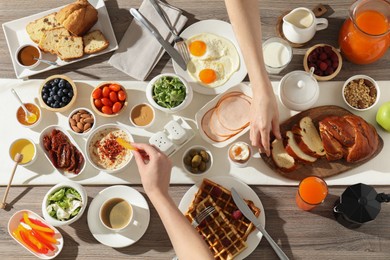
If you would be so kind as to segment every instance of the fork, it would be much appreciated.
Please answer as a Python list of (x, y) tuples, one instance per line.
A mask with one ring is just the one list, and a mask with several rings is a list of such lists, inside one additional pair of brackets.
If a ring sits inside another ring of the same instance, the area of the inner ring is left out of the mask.
[(209, 216), (215, 211), (215, 208), (213, 206), (209, 206), (204, 209), (197, 215), (195, 217), (191, 224), (194, 227), (198, 227), (203, 220), (204, 220)]
[(177, 31), (175, 27), (171, 24), (165, 13), (158, 3), (157, 0), (149, 0), (159, 15), (168, 27), (174, 37), (174, 41), (177, 48), (179, 52), (183, 58), (186, 64), (189, 62), (190, 58), (189, 52), (186, 44), (183, 38), (179, 36)]

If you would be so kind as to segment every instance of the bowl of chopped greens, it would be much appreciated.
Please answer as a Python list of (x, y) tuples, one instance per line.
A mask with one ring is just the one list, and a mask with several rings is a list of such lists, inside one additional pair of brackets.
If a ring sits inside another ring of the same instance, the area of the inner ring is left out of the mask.
[(60, 183), (51, 188), (46, 194), (43, 200), (42, 206), (42, 210), (43, 216), (51, 225), (56, 226), (68, 225), (78, 220), (82, 215), (87, 205), (87, 195), (86, 191), (84, 187), (77, 183), (68, 181), (66, 182)]
[(173, 113), (180, 111), (187, 107), (191, 103), (193, 95), (193, 91), (190, 85), (181, 77), (175, 74), (169, 73), (165, 73), (157, 76), (150, 81), (146, 89), (146, 96), (149, 103), (155, 108), (160, 110), (164, 112)]

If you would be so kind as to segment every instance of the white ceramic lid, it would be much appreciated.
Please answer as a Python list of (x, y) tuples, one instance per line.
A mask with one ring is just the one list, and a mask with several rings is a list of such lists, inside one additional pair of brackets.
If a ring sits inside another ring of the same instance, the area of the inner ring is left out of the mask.
[(313, 105), (317, 99), (319, 94), (319, 89), (317, 81), (311, 74), (304, 71), (294, 71), (289, 73), (283, 77), (280, 83), (279, 89), (280, 93), (280, 97), (284, 105), (291, 109), (297, 110), (301, 110), (306, 109)]

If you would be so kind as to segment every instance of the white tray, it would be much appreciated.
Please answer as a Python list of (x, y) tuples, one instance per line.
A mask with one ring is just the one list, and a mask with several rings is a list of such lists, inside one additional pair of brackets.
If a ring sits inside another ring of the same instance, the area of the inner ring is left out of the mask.
[(45, 16), (58, 11), (64, 7), (63, 6), (26, 17), (12, 21), (3, 24), (4, 35), (7, 42), (13, 65), (17, 78), (23, 78), (56, 68), (107, 53), (118, 49), (118, 45), (110, 20), (104, 1), (105, 0), (89, 0), (89, 3), (97, 9), (98, 13), (98, 21), (90, 30), (98, 29), (102, 32), (109, 42), (110, 44), (106, 49), (94, 54), (86, 54), (81, 58), (69, 61), (63, 61), (55, 55), (48, 53), (42, 53), (42, 59), (56, 61), (59, 66), (48, 65), (43, 63), (32, 69), (27, 69), (23, 68), (17, 64), (15, 55), (17, 50), (20, 46), (29, 43), (29, 44), (38, 45), (32, 41), (26, 31), (26, 26), (28, 23)]

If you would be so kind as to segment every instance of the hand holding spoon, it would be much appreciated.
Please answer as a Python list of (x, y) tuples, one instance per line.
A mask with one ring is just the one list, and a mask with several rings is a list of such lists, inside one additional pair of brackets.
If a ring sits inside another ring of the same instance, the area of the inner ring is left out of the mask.
[(4, 195), (2, 203), (0, 204), (0, 208), (3, 209), (5, 209), (7, 203), (6, 202), (6, 201), (11, 184), (18, 165), (22, 160), (23, 158), (23, 154), (17, 153), (16, 154), (14, 158), (15, 164), (15, 165), (11, 174), (11, 176), (7, 187)]
[(25, 113), (25, 117), (27, 122), (33, 124), (31, 123), (35, 123), (37, 120), (37, 115), (27, 110), (27, 109), (16, 92), (14, 89), (11, 89), (11, 91), (17, 99), (21, 105)]

